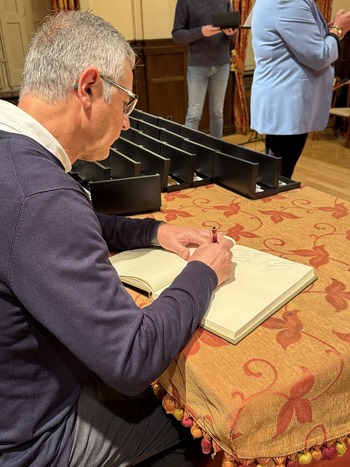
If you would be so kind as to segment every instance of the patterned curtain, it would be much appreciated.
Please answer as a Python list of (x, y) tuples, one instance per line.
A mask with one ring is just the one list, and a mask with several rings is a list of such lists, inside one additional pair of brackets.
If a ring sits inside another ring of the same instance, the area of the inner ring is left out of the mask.
[(333, 0), (316, 0), (317, 5), (319, 9), (324, 17), (327, 23), (329, 23), (331, 20), (332, 10), (332, 6)]
[[(233, 110), (234, 112), (234, 124), (236, 133), (247, 134), (249, 127), (249, 118), (245, 88), (244, 83), (244, 67), (249, 35), (249, 30), (245, 29), (240, 29), (236, 36), (235, 49), (232, 50), (231, 55), (231, 71), (233, 71), (235, 75), (234, 98)], [(253, 0), (233, 0), (233, 9), (240, 11), (241, 17), (241, 24), (244, 23), (252, 8)]]
[(51, 0), (51, 8), (53, 13), (57, 13), (58, 11), (79, 10), (80, 10), (80, 0)]

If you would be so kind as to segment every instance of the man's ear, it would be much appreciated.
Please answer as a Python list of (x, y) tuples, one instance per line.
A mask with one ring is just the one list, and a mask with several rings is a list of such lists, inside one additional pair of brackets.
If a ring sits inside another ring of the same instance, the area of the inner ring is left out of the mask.
[(80, 99), (86, 99), (86, 105), (93, 95), (94, 90), (98, 91), (102, 91), (102, 85), (100, 75), (98, 69), (94, 67), (91, 67), (84, 70), (81, 74), (78, 82), (73, 85), (74, 90), (78, 92)]

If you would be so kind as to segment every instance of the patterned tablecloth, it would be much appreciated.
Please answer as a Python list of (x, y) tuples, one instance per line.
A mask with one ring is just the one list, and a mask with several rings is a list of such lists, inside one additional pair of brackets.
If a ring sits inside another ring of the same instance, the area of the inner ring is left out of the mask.
[[(309, 462), (313, 459), (329, 459), (344, 452), (350, 441), (350, 203), (306, 187), (259, 200), (249, 200), (213, 184), (176, 192), (163, 194), (161, 211), (148, 216), (171, 223), (209, 228), (213, 225), (243, 245), (312, 265), (319, 279), (235, 346), (199, 328), (187, 346), (160, 378), (154, 389), (156, 393), (161, 384), (159, 396), (166, 392), (163, 402), (164, 408), (190, 427), (194, 436), (201, 436), (203, 450), (215, 454), (219, 449), (225, 452), (225, 466), (252, 466), (268, 464), (288, 466)], [(134, 298), (141, 306), (147, 302), (144, 296), (135, 294)], [(236, 313), (244, 313), (244, 309), (237, 309)], [(234, 295), (231, 307), (235, 307)]]

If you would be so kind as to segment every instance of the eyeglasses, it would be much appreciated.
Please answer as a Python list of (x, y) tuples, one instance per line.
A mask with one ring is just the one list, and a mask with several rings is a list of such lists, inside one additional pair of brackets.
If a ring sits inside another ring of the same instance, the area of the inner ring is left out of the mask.
[(121, 85), (108, 78), (101, 74), (100, 75), (101, 79), (103, 80), (109, 84), (114, 86), (128, 94), (129, 98), (130, 98), (128, 103), (124, 104), (124, 113), (127, 117), (131, 114), (135, 107), (137, 103), (139, 96), (138, 96), (131, 91), (127, 89)]

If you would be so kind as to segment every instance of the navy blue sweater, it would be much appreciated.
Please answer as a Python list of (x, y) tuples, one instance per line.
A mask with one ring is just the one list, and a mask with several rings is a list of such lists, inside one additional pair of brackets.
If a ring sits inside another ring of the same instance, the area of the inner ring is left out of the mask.
[(0, 131), (0, 402), (0, 466), (67, 466), (74, 433), (77, 401), (89, 373), (93, 372), (112, 387), (127, 395), (137, 394), (163, 372), (192, 335), (206, 310), (217, 280), (214, 272), (202, 262), (191, 262), (165, 293), (148, 307), (140, 310), (124, 288), (108, 259), (109, 249), (114, 251), (147, 246), (156, 233), (158, 222), (152, 219), (137, 220), (121, 217), (96, 215), (87, 197), (77, 182), (65, 172), (59, 160), (39, 144), (26, 136)]
[(201, 30), (202, 26), (212, 24), (212, 15), (215, 13), (223, 13), (231, 10), (230, 0), (178, 0), (176, 7), (172, 36), (175, 43), (184, 44), (188, 44), (188, 66), (221, 66), (230, 62), (230, 38), (223, 32), (210, 37), (204, 37)]

